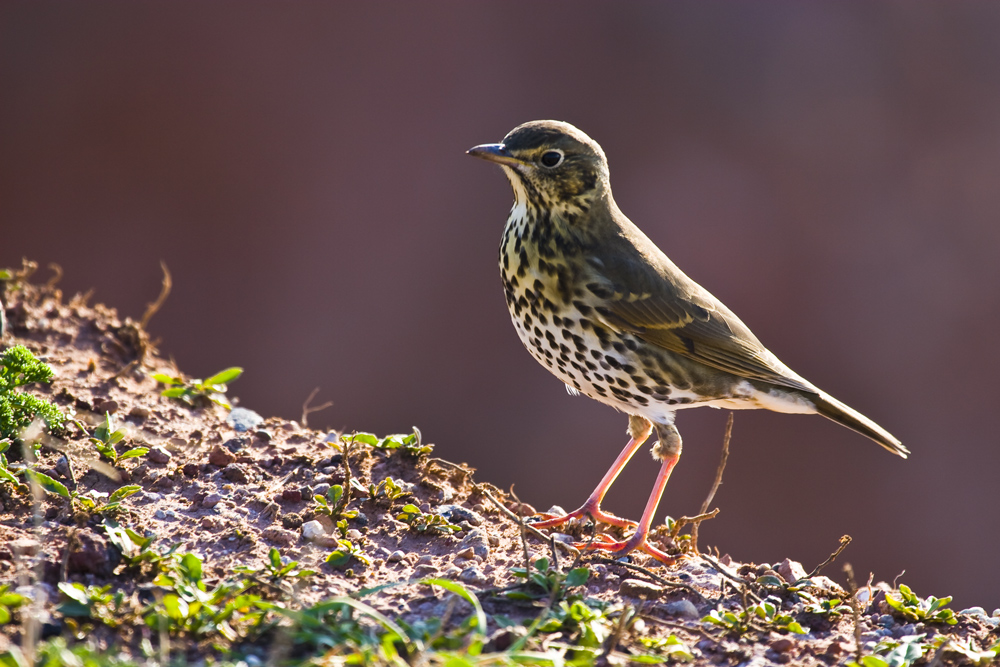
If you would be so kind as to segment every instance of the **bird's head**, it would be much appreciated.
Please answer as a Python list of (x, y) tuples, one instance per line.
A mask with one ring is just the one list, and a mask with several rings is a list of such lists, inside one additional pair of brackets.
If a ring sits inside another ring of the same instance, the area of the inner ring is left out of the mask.
[(587, 211), (594, 200), (610, 190), (606, 156), (598, 143), (573, 125), (560, 121), (543, 120), (524, 123), (508, 133), (501, 143), (479, 145), (469, 150), (468, 154), (496, 163), (502, 166), (513, 188), (516, 202), (568, 213)]

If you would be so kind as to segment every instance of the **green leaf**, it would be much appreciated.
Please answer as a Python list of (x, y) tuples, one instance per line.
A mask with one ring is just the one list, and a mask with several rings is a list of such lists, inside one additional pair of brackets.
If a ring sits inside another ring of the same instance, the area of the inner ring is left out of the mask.
[(337, 567), (343, 566), (349, 562), (351, 557), (351, 553), (338, 549), (330, 554), (326, 559), (326, 563), (332, 566)]
[(170, 398), (178, 398), (182, 397), (186, 394), (187, 390), (182, 387), (174, 387), (164, 390), (161, 394), (162, 396)]
[(175, 384), (179, 385), (183, 385), (184, 383), (183, 379), (178, 377), (172, 377), (162, 373), (158, 373), (151, 376), (157, 381), (166, 385), (171, 385)]
[(379, 439), (374, 434), (368, 433), (358, 433), (351, 436), (353, 442), (359, 442), (370, 446), (374, 446), (379, 443)]
[(149, 451), (149, 448), (143, 447), (138, 447), (129, 450), (119, 456), (118, 459), (122, 460), (146, 455)]
[(205, 380), (202, 384), (207, 385), (222, 385), (227, 384), (238, 378), (243, 372), (243, 368), (237, 367), (230, 367), (216, 374)]
[(70, 499), (70, 494), (66, 486), (45, 474), (26, 468), (25, 472), (30, 479), (39, 484), (46, 492), (62, 496), (67, 499)]
[(567, 574), (564, 581), (564, 585), (568, 587), (582, 586), (586, 583), (591, 573), (587, 567), (580, 567), (572, 570)]
[(269, 551), (268, 555), (271, 566), (273, 569), (277, 570), (281, 568), (281, 561), (280, 554), (276, 548), (272, 547)]
[(60, 582), (58, 585), (58, 589), (65, 595), (71, 599), (89, 607), (90, 601), (83, 585), (78, 583)]
[(119, 488), (111, 494), (108, 500), (108, 504), (115, 503), (119, 503), (124, 499), (132, 495), (141, 490), (141, 486), (137, 485), (128, 485)]

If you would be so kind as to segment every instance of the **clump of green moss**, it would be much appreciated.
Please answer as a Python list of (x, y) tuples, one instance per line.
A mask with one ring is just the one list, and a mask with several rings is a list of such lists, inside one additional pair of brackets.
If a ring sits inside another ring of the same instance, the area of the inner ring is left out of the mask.
[(48, 401), (18, 390), (18, 388), (28, 384), (40, 382), (51, 382), (54, 375), (52, 368), (38, 359), (24, 345), (16, 345), (4, 351), (0, 357), (0, 438), (15, 437), (36, 418), (42, 418), (50, 428), (61, 426), (66, 418), (55, 405)]

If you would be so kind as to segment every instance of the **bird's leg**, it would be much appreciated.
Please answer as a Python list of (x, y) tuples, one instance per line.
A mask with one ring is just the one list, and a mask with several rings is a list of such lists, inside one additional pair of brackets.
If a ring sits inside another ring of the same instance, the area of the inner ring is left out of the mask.
[(574, 519), (590, 517), (596, 522), (623, 527), (633, 527), (636, 523), (605, 512), (600, 509), (600, 504), (608, 490), (622, 470), (638, 449), (648, 438), (652, 429), (652, 424), (644, 418), (632, 415), (629, 420), (628, 432), (631, 437), (628, 443), (587, 500), (581, 507), (565, 515), (557, 516), (542, 513), (543, 520), (532, 524), (535, 528), (553, 528)]
[(588, 544), (580, 543), (573, 545), (579, 548), (610, 551), (619, 557), (637, 549), (646, 553), (666, 564), (673, 564), (676, 560), (662, 551), (650, 545), (646, 540), (661, 497), (673, 468), (679, 459), (681, 451), (681, 438), (675, 426), (657, 426), (659, 441), (653, 448), (653, 455), (662, 461), (661, 467), (641, 518), (635, 532), (628, 540), (617, 542), (595, 542)]

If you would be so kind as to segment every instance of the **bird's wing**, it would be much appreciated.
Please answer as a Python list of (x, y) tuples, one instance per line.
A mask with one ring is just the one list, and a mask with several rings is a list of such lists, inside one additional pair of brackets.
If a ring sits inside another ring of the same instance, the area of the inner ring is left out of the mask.
[(586, 286), (602, 303), (594, 308), (607, 325), (678, 354), (737, 376), (815, 393), (818, 389), (790, 370), (762, 345), (747, 327), (730, 310), (707, 291), (684, 274), (639, 231), (640, 238), (624, 239), (634, 252), (600, 253), (605, 257), (616, 257), (611, 261), (593, 260), (589, 262), (589, 282)]

